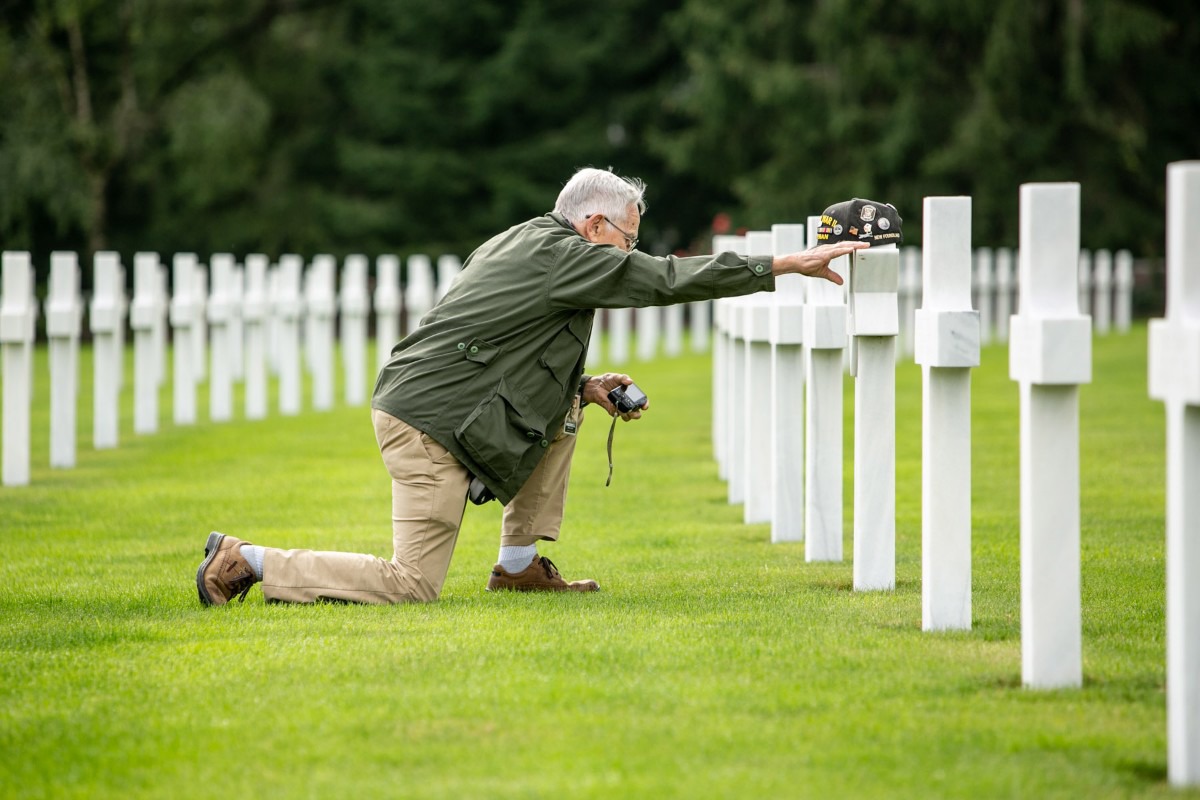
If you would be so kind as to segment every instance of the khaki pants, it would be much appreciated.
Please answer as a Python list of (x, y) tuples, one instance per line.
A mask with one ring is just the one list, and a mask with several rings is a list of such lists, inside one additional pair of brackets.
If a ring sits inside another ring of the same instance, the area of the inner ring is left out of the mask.
[[(263, 591), (267, 601), (309, 603), (324, 599), (368, 603), (429, 602), (438, 598), (445, 580), (464, 512), (469, 478), (468, 470), (437, 442), (399, 419), (378, 410), (371, 411), (383, 461), (392, 479), (393, 554), (390, 560), (368, 555), (326, 551), (266, 549), (264, 559)], [(559, 536), (576, 437), (559, 431), (534, 472), (503, 512), (501, 545), (528, 545), (540, 540), (556, 540)]]

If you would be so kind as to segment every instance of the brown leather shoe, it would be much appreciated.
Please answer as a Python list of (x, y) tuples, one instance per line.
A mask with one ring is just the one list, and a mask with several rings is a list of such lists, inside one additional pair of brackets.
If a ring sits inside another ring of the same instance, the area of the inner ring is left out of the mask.
[(518, 591), (567, 591), (588, 592), (600, 590), (599, 583), (590, 579), (569, 582), (565, 581), (552, 561), (545, 557), (535, 557), (531, 564), (524, 570), (518, 573), (510, 573), (499, 564), (495, 565), (487, 585), (487, 591), (507, 590)]
[(241, 545), (248, 544), (236, 538), (213, 531), (208, 537), (205, 548), (206, 555), (197, 572), (196, 581), (200, 602), (205, 605), (224, 605), (236, 595), (241, 602), (257, 579), (249, 563), (240, 553)]

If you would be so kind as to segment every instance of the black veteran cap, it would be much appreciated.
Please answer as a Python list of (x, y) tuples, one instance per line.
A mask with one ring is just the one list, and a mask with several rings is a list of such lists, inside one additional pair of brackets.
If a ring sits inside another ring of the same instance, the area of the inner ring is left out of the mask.
[(871, 245), (900, 244), (902, 240), (902, 220), (893, 205), (858, 198), (829, 206), (823, 213), (817, 232), (817, 244), (825, 244), (846, 241), (863, 241)]

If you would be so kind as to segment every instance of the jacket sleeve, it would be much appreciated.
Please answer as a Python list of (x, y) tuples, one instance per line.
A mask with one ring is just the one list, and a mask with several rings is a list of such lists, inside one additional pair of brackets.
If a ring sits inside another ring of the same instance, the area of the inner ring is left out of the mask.
[(740, 256), (730, 252), (720, 254), (689, 257), (657, 257), (636, 251), (627, 253), (614, 246), (592, 244), (578, 236), (558, 243), (556, 257), (547, 277), (547, 299), (551, 309), (644, 307), (665, 305), (749, 294), (760, 291), (773, 291), (775, 286), (771, 257)]

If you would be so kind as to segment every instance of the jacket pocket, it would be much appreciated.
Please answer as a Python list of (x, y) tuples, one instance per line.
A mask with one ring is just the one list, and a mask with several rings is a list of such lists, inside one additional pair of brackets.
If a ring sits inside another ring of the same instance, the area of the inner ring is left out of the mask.
[(557, 333), (539, 359), (539, 363), (551, 372), (560, 385), (565, 386), (572, 376), (590, 337), (592, 314), (577, 314), (570, 323)]
[(502, 482), (507, 481), (515, 472), (525, 454), (533, 447), (540, 447), (545, 439), (545, 424), (528, 411), (529, 403), (502, 379), (490, 395), (481, 402), (455, 431), (455, 437), (469, 455), (494, 478)]

